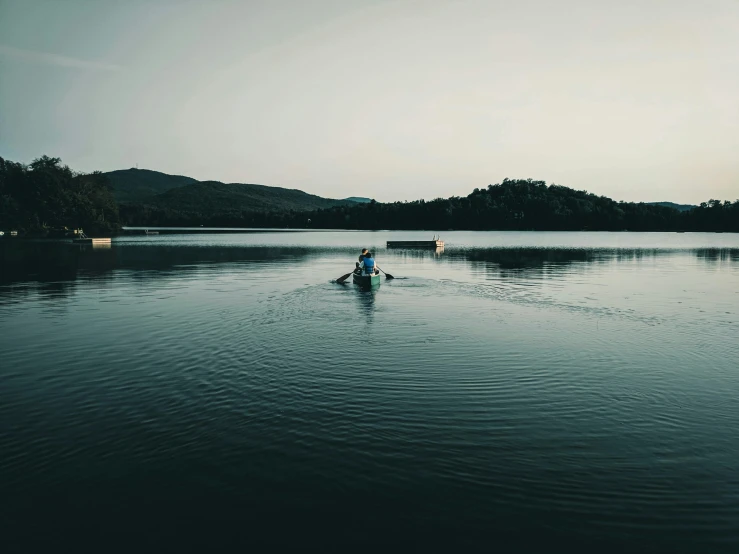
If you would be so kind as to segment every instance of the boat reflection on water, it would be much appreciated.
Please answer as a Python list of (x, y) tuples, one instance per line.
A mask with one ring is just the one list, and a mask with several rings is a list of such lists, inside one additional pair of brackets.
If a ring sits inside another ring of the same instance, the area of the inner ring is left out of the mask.
[(358, 318), (369, 324), (373, 323), (376, 307), (376, 296), (381, 286), (377, 285), (369, 288), (355, 286), (355, 294), (359, 307), (357, 313)]

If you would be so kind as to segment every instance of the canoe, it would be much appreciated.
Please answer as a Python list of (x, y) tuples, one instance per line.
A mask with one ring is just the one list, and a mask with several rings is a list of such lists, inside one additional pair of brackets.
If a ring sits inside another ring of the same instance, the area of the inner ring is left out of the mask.
[(353, 283), (358, 285), (364, 288), (371, 288), (380, 285), (381, 281), (381, 275), (357, 275), (355, 272), (353, 275)]

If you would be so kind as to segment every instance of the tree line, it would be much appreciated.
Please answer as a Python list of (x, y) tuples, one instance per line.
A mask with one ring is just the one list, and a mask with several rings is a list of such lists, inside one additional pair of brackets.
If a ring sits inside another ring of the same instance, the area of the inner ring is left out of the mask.
[(0, 230), (12, 228), (29, 232), (40, 232), (51, 229), (80, 227), (92, 233), (116, 233), (121, 225), (140, 226), (184, 226), (325, 228), (348, 229), (509, 230), (676, 231), (716, 231), (739, 232), (739, 202), (710, 200), (684, 213), (669, 207), (643, 203), (618, 202), (609, 198), (542, 181), (506, 179), (463, 197), (440, 198), (429, 201), (348, 204), (304, 211), (262, 207), (256, 210), (240, 202), (203, 203), (202, 207), (184, 209), (166, 206), (161, 203), (129, 202), (116, 203), (105, 176), (98, 172), (89, 174), (75, 173), (58, 159), (44, 156), (27, 165), (0, 159)]
[(739, 202), (711, 200), (685, 212), (669, 207), (643, 203), (618, 202), (606, 197), (540, 181), (507, 179), (484, 189), (476, 189), (468, 196), (406, 202), (353, 204), (308, 211), (251, 211), (235, 206), (213, 212), (181, 211), (139, 204), (133, 204), (120, 207), (123, 219), (138, 225), (250, 227), (365, 229), (492, 230), (623, 231), (739, 231)]
[(0, 229), (5, 231), (12, 230), (41, 235), (62, 233), (66, 229), (83, 228), (87, 233), (102, 234), (111, 234), (120, 230), (121, 224), (118, 207), (109, 188), (106, 177), (99, 172), (87, 174), (74, 172), (59, 159), (43, 156), (26, 165), (0, 158)]

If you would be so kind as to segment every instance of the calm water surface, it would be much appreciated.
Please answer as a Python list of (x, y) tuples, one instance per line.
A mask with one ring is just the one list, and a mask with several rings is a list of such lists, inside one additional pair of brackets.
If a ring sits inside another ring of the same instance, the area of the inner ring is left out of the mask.
[[(235, 547), (318, 546), (349, 551), (373, 548), (590, 551), (739, 552), (739, 234), (546, 233), (447, 232), (445, 252), (385, 249), (387, 239), (430, 238), (431, 233), (310, 232), (223, 235), (191, 234), (118, 238), (109, 249), (87, 249), (59, 243), (3, 242), (0, 246), (0, 522), (5, 543), (20, 552), (37, 543), (109, 551), (119, 548), (184, 550)], [(332, 281), (351, 270), (361, 246), (373, 247), (380, 267), (397, 277), (371, 292)]]

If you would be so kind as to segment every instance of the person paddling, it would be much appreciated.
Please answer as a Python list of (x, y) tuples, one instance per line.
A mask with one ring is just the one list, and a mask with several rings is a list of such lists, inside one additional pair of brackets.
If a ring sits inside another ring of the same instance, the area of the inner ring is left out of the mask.
[(379, 274), (375, 266), (375, 261), (373, 257), (371, 252), (367, 252), (363, 257), (363, 261), (360, 264), (360, 268), (364, 269), (364, 273), (368, 275)]
[(391, 275), (382, 270), (377, 266), (371, 253), (364, 247), (354, 270), (354, 271), (336, 279), (336, 283), (343, 284), (353, 273), (355, 276), (370, 275), (377, 275), (381, 272), (386, 275), (386, 279), (394, 279), (394, 276)]
[(356, 269), (357, 273), (361, 273), (361, 265), (363, 261), (365, 255), (367, 254), (368, 250), (367, 248), (363, 248), (358, 258), (358, 262), (356, 264)]

